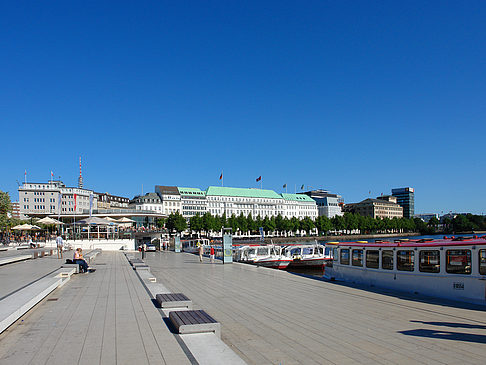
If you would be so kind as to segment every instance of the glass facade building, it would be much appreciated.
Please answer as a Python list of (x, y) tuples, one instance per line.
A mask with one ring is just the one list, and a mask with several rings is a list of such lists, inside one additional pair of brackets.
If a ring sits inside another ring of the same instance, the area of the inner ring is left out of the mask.
[(408, 187), (404, 188), (400, 188), (392, 189), (392, 195), (396, 197), (399, 205), (403, 207), (403, 216), (406, 218), (414, 218), (414, 188)]

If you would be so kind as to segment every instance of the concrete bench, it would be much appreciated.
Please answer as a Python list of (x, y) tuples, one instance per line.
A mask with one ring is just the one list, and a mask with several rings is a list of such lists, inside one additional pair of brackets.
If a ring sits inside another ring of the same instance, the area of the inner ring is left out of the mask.
[(70, 279), (70, 275), (74, 274), (74, 269), (70, 268), (61, 268), (53, 273), (36, 281), (9, 295), (0, 301), (0, 333), (1, 333), (24, 314), (55, 289), (61, 286)]
[(69, 264), (65, 263), (61, 265), (61, 268), (65, 268), (74, 269), (76, 274), (79, 273), (79, 264)]
[(28, 260), (33, 258), (32, 254), (27, 254), (25, 255), (21, 255), (8, 257), (2, 258), (0, 260), (0, 266), (3, 265), (16, 262)]
[(219, 338), (221, 337), (221, 328), (220, 323), (216, 321), (203, 310), (189, 310), (187, 311), (173, 311), (169, 313), (169, 318), (171, 322), (177, 330), (179, 334), (188, 334), (212, 332)]
[(91, 263), (91, 259), (92, 261), (95, 257), (103, 251), (100, 249), (95, 249), (93, 250), (92, 250), (85, 255), (83, 255), (84, 259), (89, 263)]
[(146, 264), (142, 262), (143, 263), (134, 263), (132, 266), (134, 270), (150, 270), (150, 267)]
[(172, 308), (186, 308), (192, 310), (193, 305), (191, 300), (188, 297), (181, 293), (166, 293), (162, 294), (156, 294), (156, 300), (159, 304), (161, 308), (165, 309)]

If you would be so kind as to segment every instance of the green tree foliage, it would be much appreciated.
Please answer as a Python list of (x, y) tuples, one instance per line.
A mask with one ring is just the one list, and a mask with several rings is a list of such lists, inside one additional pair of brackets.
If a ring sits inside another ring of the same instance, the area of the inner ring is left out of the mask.
[(191, 230), (199, 233), (203, 230), (204, 230), (203, 218), (198, 214), (191, 216), (189, 222), (190, 228)]
[(174, 230), (179, 233), (187, 229), (187, 224), (186, 219), (178, 212), (174, 212), (176, 213), (171, 213), (168, 218), (166, 224), (166, 226), (171, 234)]
[(7, 214), (11, 212), (11, 202), (9, 194), (0, 190), (0, 230), (2, 231), (6, 229), (8, 225), (9, 218)]

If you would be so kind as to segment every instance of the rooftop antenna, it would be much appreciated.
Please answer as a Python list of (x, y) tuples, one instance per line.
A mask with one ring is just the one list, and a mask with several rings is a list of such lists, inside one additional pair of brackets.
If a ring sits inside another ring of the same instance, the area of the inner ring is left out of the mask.
[(78, 188), (82, 189), (83, 187), (82, 169), (81, 160), (81, 155), (79, 158), (79, 171), (78, 184)]

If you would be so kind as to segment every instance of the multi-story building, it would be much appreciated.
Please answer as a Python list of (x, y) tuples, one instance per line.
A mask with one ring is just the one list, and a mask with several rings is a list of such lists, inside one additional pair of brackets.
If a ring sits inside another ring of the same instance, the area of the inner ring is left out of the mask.
[(180, 214), (182, 214), (181, 196), (177, 187), (173, 186), (155, 186), (155, 193), (159, 196), (162, 206), (162, 213), (167, 215), (178, 212)]
[(419, 218), (426, 223), (427, 223), (431, 220), (429, 219), (435, 218), (439, 220), (439, 214), (435, 213), (429, 213), (427, 214), (418, 214), (414, 215), (414, 218)]
[(97, 200), (98, 209), (128, 209), (129, 204), (131, 200), (129, 198), (117, 196), (106, 193), (95, 193)]
[(206, 191), (206, 196), (208, 207), (208, 211), (213, 215), (221, 215), (226, 214), (226, 216), (237, 215), (242, 214), (247, 217), (250, 213), (254, 217), (259, 216), (263, 217), (270, 216), (284, 215), (284, 201), (282, 197), (272, 190), (260, 189), (239, 188), (210, 186)]
[(408, 187), (404, 188), (400, 188), (392, 189), (392, 195), (396, 197), (399, 205), (403, 208), (403, 216), (406, 218), (414, 218), (414, 188)]
[(134, 209), (138, 211), (149, 211), (156, 212), (162, 214), (164, 209), (162, 202), (158, 194), (150, 192), (142, 196), (135, 196), (129, 203), (129, 208)]
[(295, 217), (301, 219), (308, 217), (312, 218), (314, 221), (318, 214), (318, 210), (317, 205), (315, 200), (308, 196), (303, 194), (294, 194), (282, 193), (281, 195), (284, 201), (283, 216), (289, 218)]
[(12, 218), (19, 219), (20, 219), (20, 206), (19, 202), (12, 202), (11, 205), (11, 214)]
[(66, 215), (82, 214), (90, 209), (90, 200), (92, 209), (97, 209), (97, 199), (92, 190), (73, 187), (67, 187), (60, 181), (50, 181), (47, 183), (25, 183), (18, 188), (19, 196), (20, 214), (21, 218), (28, 216)]
[(313, 199), (316, 203), (318, 211), (318, 216), (325, 216), (329, 218), (336, 216), (343, 216), (342, 206), (343, 201), (341, 196), (336, 194), (332, 194), (328, 191), (324, 190), (313, 190), (305, 192), (298, 194), (304, 194), (308, 196)]
[(177, 187), (181, 198), (182, 214), (185, 218), (189, 218), (198, 214), (203, 216), (207, 211), (207, 206), (206, 193), (198, 188), (191, 188)]
[(395, 218), (393, 217), (402, 218), (403, 216), (403, 208), (395, 202), (385, 199), (384, 200), (382, 196), (381, 199), (376, 199), (368, 198), (358, 203), (344, 204), (344, 212), (350, 212), (358, 214), (365, 216), (369, 216), (375, 218)]

